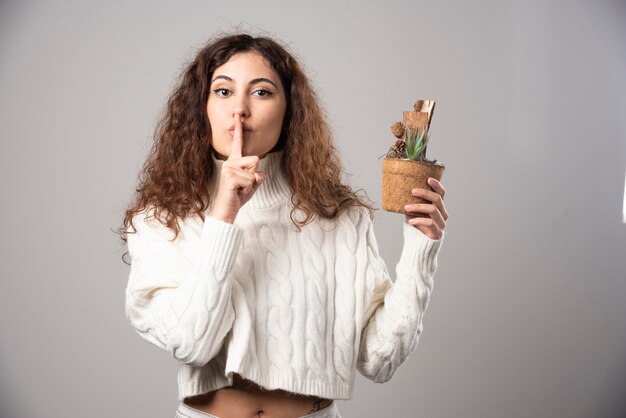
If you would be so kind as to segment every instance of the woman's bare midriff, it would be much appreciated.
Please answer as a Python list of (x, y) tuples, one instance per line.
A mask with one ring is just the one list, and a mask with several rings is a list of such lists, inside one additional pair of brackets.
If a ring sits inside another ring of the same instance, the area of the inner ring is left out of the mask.
[(328, 399), (297, 394), (282, 390), (267, 390), (248, 380), (234, 373), (232, 386), (223, 388), (201, 395), (185, 398), (184, 403), (198, 410), (223, 418), (294, 418), (306, 415), (327, 407), (332, 401)]

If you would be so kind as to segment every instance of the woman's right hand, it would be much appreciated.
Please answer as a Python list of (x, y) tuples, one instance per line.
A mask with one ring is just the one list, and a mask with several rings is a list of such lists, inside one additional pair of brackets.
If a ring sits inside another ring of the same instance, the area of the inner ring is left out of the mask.
[(258, 187), (265, 179), (264, 173), (256, 170), (259, 162), (259, 156), (242, 156), (243, 140), (243, 128), (240, 114), (236, 114), (235, 118), (233, 139), (231, 151), (227, 160), (223, 163), (214, 204), (210, 216), (216, 219), (233, 224), (240, 209), (253, 195)]

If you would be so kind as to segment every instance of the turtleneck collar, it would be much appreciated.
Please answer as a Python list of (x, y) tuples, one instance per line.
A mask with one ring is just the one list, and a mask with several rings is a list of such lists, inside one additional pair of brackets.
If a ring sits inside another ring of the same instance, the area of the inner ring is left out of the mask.
[[(242, 208), (242, 210), (270, 208), (288, 199), (292, 195), (286, 178), (281, 167), (281, 159), (284, 151), (277, 151), (266, 154), (264, 158), (260, 159), (257, 168), (258, 171), (262, 171), (265, 175), (265, 180), (257, 189), (252, 197)], [(224, 161), (217, 159), (211, 152), (216, 168), (215, 179), (219, 178)]]

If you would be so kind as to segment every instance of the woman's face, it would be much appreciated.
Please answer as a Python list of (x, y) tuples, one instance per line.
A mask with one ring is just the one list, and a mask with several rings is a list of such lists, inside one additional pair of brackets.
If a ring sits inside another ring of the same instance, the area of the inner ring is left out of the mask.
[(243, 143), (242, 156), (256, 155), (263, 158), (278, 142), (286, 109), (286, 97), (279, 77), (262, 56), (255, 52), (236, 53), (224, 64), (216, 68), (210, 81), (210, 91), (206, 107), (211, 129), (211, 144), (219, 159), (225, 160), (231, 152), (236, 113), (241, 116), (243, 127)]

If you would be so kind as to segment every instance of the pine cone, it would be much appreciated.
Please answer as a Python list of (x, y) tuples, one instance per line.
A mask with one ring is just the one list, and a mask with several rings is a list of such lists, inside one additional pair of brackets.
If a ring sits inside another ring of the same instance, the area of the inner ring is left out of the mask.
[(404, 158), (406, 153), (406, 145), (404, 141), (399, 139), (392, 145), (392, 146), (389, 150), (386, 155), (386, 157), (391, 158)]
[(402, 139), (403, 136), (405, 132), (405, 128), (403, 123), (401, 122), (394, 122), (391, 127), (391, 133), (396, 137), (400, 139)]

